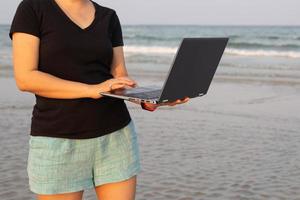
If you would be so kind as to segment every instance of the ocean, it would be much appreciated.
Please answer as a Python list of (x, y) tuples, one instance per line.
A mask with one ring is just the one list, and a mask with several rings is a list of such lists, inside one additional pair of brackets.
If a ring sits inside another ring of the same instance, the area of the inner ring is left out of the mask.
[[(217, 71), (216, 76), (220, 78), (231, 79), (253, 80), (262, 81), (279, 81), (282, 83), (299, 83), (300, 73), (300, 27), (261, 26), (179, 26), (171, 25), (167, 26), (157, 25), (123, 25), (124, 48), (126, 59), (127, 67), (132, 70), (161, 71), (166, 72), (169, 68), (179, 45), (183, 37), (229, 37), (230, 40), (223, 57), (220, 66)], [(9, 25), (0, 25), (0, 76), (12, 76), (11, 51), (11, 43), (8, 35)]]

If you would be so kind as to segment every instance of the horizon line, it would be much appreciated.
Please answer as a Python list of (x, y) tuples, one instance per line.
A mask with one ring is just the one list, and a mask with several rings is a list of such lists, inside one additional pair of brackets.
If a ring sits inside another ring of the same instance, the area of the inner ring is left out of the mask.
[[(229, 26), (244, 27), (242, 26), (247, 27), (300, 27), (300, 23), (299, 25), (295, 24), (290, 24), (292, 25), (286, 24), (172, 24), (174, 23), (166, 24), (162, 24), (148, 23), (142, 24), (144, 23), (129, 23), (127, 24), (123, 23), (122, 26), (226, 26), (231, 27)], [(0, 25), (12, 25), (9, 23), (0, 23)]]
[(254, 26), (252, 27), (257, 26), (255, 27), (262, 26), (277, 26), (288, 27), (286, 26), (293, 27), (300, 27), (300, 23), (299, 25), (295, 25), (277, 24), (265, 24), (267, 25), (261, 24), (229, 24), (123, 24), (121, 25), (130, 26), (249, 26), (247, 27)]

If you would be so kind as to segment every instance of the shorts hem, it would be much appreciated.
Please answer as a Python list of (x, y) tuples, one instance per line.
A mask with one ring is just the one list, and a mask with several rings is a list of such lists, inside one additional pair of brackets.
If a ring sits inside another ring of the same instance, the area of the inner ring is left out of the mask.
[[(68, 187), (68, 186), (61, 187), (61, 186), (65, 184), (63, 183), (55, 183), (55, 188), (54, 186), (52, 190), (51, 188), (50, 190), (51, 184), (44, 183), (42, 184), (35, 184), (35, 187), (33, 184), (29, 184), (29, 187), (30, 191), (36, 194), (45, 195), (50, 195), (68, 193), (77, 192), (88, 189), (91, 189), (95, 187), (92, 182), (92, 179), (88, 179), (90, 180), (82, 181), (77, 183), (76, 182), (77, 186), (72, 186)], [(57, 187), (59, 187), (60, 185), (60, 188)], [(47, 189), (48, 187), (49, 189)]]
[(109, 177), (109, 176), (105, 178), (99, 176), (94, 178), (95, 182), (95, 187), (98, 186), (110, 183), (121, 182), (119, 181), (124, 181), (134, 176), (139, 174), (141, 170), (141, 167), (139, 166), (135, 168), (127, 173), (123, 174), (113, 177)]

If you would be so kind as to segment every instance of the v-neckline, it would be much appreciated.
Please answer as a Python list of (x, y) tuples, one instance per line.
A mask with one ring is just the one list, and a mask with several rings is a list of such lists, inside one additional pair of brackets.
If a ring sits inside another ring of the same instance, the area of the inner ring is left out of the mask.
[(87, 31), (92, 28), (97, 21), (98, 17), (98, 8), (96, 4), (93, 0), (90, 0), (93, 4), (94, 5), (95, 13), (93, 21), (88, 26), (84, 28), (82, 28), (69, 17), (58, 4), (55, 0), (50, 0), (54, 6), (66, 20), (74, 26), (82, 31)]

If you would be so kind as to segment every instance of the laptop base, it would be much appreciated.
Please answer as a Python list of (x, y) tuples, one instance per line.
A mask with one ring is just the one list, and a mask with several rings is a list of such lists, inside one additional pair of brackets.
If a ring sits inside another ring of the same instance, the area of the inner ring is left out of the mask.
[(134, 101), (148, 103), (159, 104), (159, 98), (162, 91), (161, 87), (155, 86), (150, 86), (148, 87), (139, 87), (128, 89), (120, 89), (114, 90), (110, 92), (102, 92), (101, 95), (119, 98), (130, 101)]

